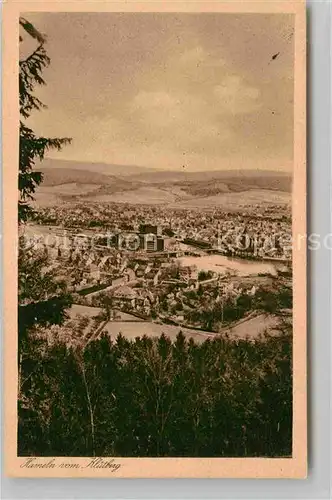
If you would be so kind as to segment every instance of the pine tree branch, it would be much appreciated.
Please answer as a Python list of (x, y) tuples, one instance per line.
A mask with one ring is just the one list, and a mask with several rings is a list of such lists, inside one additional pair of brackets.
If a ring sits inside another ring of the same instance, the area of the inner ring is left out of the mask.
[(30, 67), (29, 66), (30, 63), (41, 51), (44, 58), (45, 58), (45, 62), (42, 64), (46, 67), (50, 63), (50, 59), (49, 58), (46, 54), (43, 44), (39, 44), (35, 50), (25, 59), (20, 60), (19, 63), (20, 68), (24, 68), (24, 66)]
[(37, 39), (37, 41), (41, 44), (42, 44), (46, 42), (46, 35), (43, 34), (34, 27), (29, 21), (22, 17), (19, 18), (19, 23), (22, 27), (32, 38)]

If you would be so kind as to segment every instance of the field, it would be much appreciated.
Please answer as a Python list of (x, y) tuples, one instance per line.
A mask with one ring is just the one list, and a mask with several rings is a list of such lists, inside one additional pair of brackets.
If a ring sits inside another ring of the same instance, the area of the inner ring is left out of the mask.
[(69, 162), (46, 159), (39, 167), (44, 176), (43, 183), (37, 190), (36, 197), (36, 204), (42, 206), (80, 200), (91, 202), (167, 205), (173, 207), (185, 208), (222, 207), (233, 209), (240, 206), (290, 203), (291, 195), (291, 178), (289, 174), (266, 171), (221, 171), (187, 172), (155, 171), (141, 167)]
[(65, 202), (74, 201), (78, 198), (87, 202), (118, 203), (124, 203), (142, 205), (146, 204), (153, 205), (165, 205), (176, 208), (197, 208), (224, 207), (231, 210), (236, 209), (242, 206), (257, 205), (262, 206), (273, 203), (280, 205), (285, 205), (290, 203), (291, 199), (289, 193), (277, 191), (259, 190), (250, 190), (239, 193), (222, 193), (217, 195), (201, 197), (192, 197), (177, 187), (162, 188), (151, 186), (140, 187), (136, 189), (115, 192), (109, 194), (100, 191), (101, 186), (83, 184), (71, 183), (70, 184), (51, 187), (43, 187), (39, 188), (36, 194), (36, 205), (42, 207), (54, 205), (60, 205)]
[[(152, 338), (156, 338), (163, 334), (167, 336), (170, 340), (174, 342), (180, 330), (189, 341), (190, 337), (198, 343), (203, 342), (209, 338), (214, 338), (216, 334), (173, 325), (159, 324), (155, 322), (140, 320), (133, 315), (117, 311), (117, 320), (108, 322), (104, 327), (103, 331), (107, 333), (114, 341), (119, 334), (129, 340), (135, 340), (136, 337), (146, 336)], [(252, 340), (256, 339), (267, 330), (271, 335), (280, 323), (280, 319), (276, 316), (271, 314), (259, 314), (255, 315), (251, 315), (246, 318), (235, 323), (230, 327), (225, 327), (222, 332), (232, 338), (237, 339), (248, 339)], [(70, 318), (74, 319), (80, 316), (85, 316), (92, 318), (101, 312), (101, 308), (74, 304), (69, 311)]]

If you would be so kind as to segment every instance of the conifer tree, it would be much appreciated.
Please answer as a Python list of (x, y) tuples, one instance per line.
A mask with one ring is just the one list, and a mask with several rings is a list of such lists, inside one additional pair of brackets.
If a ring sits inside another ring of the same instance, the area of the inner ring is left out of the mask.
[[(42, 34), (27, 20), (21, 17), (19, 21), (22, 31), (38, 43), (36, 49), (25, 58), (19, 61), (19, 88), (20, 124), (19, 164), (18, 187), (19, 191), (18, 212), (18, 221), (20, 225), (29, 220), (33, 215), (33, 210), (29, 203), (33, 200), (33, 195), (37, 186), (42, 182), (42, 173), (34, 169), (36, 160), (43, 160), (45, 153), (51, 149), (59, 150), (65, 145), (71, 142), (71, 138), (48, 138), (37, 136), (32, 129), (27, 126), (25, 121), (33, 111), (40, 111), (46, 107), (34, 94), (36, 86), (46, 85), (42, 75), (43, 70), (51, 63), (45, 49), (46, 37)], [(22, 370), (22, 355), (27, 349), (29, 345), (27, 334), (37, 326), (47, 326), (51, 324), (61, 324), (66, 316), (65, 311), (71, 303), (71, 298), (66, 291), (66, 285), (58, 282), (49, 268), (50, 263), (47, 254), (42, 253), (33, 248), (28, 251), (24, 244), (24, 238), (20, 237), (19, 245), (18, 266), (19, 270), (18, 293), (19, 368), (19, 374)], [(23, 42), (23, 36), (20, 36), (20, 42)]]
[[(33, 210), (29, 204), (33, 199), (33, 195), (37, 186), (42, 182), (42, 173), (34, 170), (36, 160), (43, 160), (45, 153), (51, 149), (61, 150), (63, 146), (71, 142), (71, 138), (49, 138), (37, 136), (32, 129), (28, 127), (24, 121), (30, 116), (33, 111), (39, 111), (46, 107), (44, 103), (34, 95), (34, 91), (37, 86), (46, 85), (42, 75), (43, 70), (50, 64), (50, 59), (47, 54), (45, 48), (46, 37), (39, 32), (29, 21), (21, 17), (19, 22), (23, 30), (31, 37), (36, 40), (38, 45), (34, 51), (24, 59), (19, 61), (19, 96), (20, 114), (21, 118), (20, 123), (20, 137), (19, 172), (18, 187), (19, 191), (18, 218), (19, 222), (27, 221), (33, 215)], [(23, 42), (23, 37), (20, 35), (20, 42)]]

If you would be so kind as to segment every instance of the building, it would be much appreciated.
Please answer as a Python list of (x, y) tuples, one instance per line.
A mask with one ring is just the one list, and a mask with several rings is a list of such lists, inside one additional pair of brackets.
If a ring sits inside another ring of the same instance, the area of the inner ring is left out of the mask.
[(157, 225), (145, 224), (141, 224), (139, 228), (140, 235), (141, 234), (154, 234), (160, 236), (161, 236), (162, 232), (161, 231), (161, 227)]
[(146, 251), (149, 252), (155, 252), (156, 250), (156, 243), (155, 239), (146, 239)]
[(144, 250), (148, 252), (153, 252), (157, 251), (157, 242), (158, 238), (157, 237), (154, 233), (149, 233), (147, 234), (140, 234), (139, 237), (139, 242), (140, 240), (139, 246), (140, 250)]
[(160, 237), (157, 237), (157, 251), (164, 251), (165, 249), (165, 242), (164, 238)]

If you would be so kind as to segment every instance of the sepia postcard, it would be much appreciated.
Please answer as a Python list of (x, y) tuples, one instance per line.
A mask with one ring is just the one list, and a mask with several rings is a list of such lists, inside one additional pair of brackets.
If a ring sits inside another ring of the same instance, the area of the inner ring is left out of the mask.
[(229, 478), (305, 478), (307, 473), (306, 346), (306, 213), (305, 63), (306, 59), (305, 1), (71, 2), (60, 1), (38, 2), (7, 0), (3, 7), (3, 109), (5, 449), (6, 474), (16, 477)]

